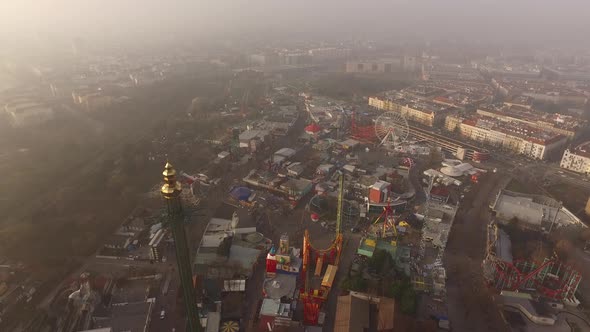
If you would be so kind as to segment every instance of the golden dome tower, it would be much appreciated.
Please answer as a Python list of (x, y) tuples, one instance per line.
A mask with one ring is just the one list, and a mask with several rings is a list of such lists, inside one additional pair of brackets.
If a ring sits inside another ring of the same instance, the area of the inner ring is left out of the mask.
[(161, 188), (161, 194), (166, 200), (168, 224), (170, 225), (175, 244), (177, 263), (188, 321), (187, 327), (187, 331), (196, 332), (203, 331), (200, 322), (195, 295), (195, 290), (192, 279), (192, 271), (190, 257), (190, 251), (187, 242), (185, 228), (185, 219), (180, 198), (180, 194), (182, 191), (182, 186), (176, 179), (176, 172), (171, 164), (167, 162), (162, 173), (164, 177), (164, 183)]

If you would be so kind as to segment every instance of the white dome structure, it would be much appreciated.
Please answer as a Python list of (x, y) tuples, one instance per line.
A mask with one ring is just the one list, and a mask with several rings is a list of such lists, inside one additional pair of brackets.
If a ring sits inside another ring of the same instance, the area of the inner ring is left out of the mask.
[(445, 175), (452, 177), (458, 177), (463, 175), (463, 172), (459, 171), (456, 166), (448, 166), (440, 169), (441, 173), (442, 173)]
[(461, 163), (461, 164), (454, 166), (448, 166), (441, 168), (440, 172), (444, 174), (445, 175), (452, 177), (457, 177), (462, 176), (469, 173), (473, 168), (472, 164), (466, 163)]

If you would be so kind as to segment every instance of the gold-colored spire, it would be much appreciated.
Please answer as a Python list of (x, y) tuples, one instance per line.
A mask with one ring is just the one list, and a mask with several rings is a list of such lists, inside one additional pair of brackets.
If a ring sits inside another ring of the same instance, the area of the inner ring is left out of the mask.
[(167, 162), (164, 169), (162, 173), (164, 177), (164, 184), (161, 188), (161, 193), (165, 199), (170, 199), (176, 197), (179, 195), (182, 189), (181, 184), (175, 179), (176, 172), (171, 164)]

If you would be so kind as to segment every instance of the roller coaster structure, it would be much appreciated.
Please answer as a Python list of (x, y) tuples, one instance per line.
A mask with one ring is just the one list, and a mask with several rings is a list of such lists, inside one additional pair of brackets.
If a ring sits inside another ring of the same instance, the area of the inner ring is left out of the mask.
[[(309, 231), (305, 229), (303, 243), (303, 258), (301, 274), (304, 281), (303, 289), (301, 289), (300, 297), (304, 306), (304, 323), (308, 325), (317, 325), (321, 306), (326, 300), (332, 285), (331, 284), (335, 275), (339, 262), (342, 249), (343, 239), (341, 231), (343, 196), (343, 189), (344, 177), (340, 174), (339, 185), (339, 190), (335, 239), (327, 249), (320, 249), (314, 248), (311, 244)], [(318, 276), (322, 274), (324, 263), (328, 262), (328, 268), (326, 272), (332, 274), (330, 283), (324, 283), (318, 288), (312, 289), (309, 280), (311, 271), (310, 262), (315, 259), (315, 270), (314, 274)], [(336, 267), (333, 270), (330, 266)]]

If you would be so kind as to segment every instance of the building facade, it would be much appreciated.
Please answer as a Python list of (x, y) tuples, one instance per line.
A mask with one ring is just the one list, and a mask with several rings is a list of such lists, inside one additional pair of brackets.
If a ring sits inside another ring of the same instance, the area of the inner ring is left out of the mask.
[(546, 119), (532, 118), (528, 118), (524, 116), (518, 116), (516, 113), (508, 111), (500, 110), (477, 109), (477, 114), (487, 117), (495, 118), (504, 122), (517, 122), (525, 124), (535, 128), (546, 130), (553, 133), (565, 136), (570, 140), (577, 138), (586, 126), (585, 121), (573, 121), (568, 119), (568, 121), (558, 120), (562, 122), (560, 123), (557, 121), (550, 121)]
[(54, 110), (49, 106), (35, 102), (23, 101), (25, 102), (13, 103), (5, 105), (5, 111), (12, 126), (16, 128), (36, 126), (48, 121), (54, 117)]
[(339, 60), (343, 60), (347, 58), (350, 53), (350, 49), (330, 47), (320, 48), (310, 49), (307, 54), (311, 57), (313, 62), (319, 62)]
[(567, 141), (566, 137), (561, 135), (554, 135), (550, 136), (545, 139), (538, 138), (525, 134), (521, 134), (517, 131), (499, 126), (491, 120), (483, 119), (465, 119), (455, 116), (448, 116), (445, 120), (445, 129), (459, 133), (463, 137), (488, 145), (503, 149), (516, 154), (520, 154), (533, 159), (544, 160), (557, 153), (560, 149), (564, 147)]
[(417, 104), (409, 104), (402, 101), (391, 100), (386, 98), (370, 97), (368, 101), (369, 106), (385, 111), (399, 112), (409, 121), (421, 124), (429, 127), (433, 127), (436, 125), (444, 123), (445, 120), (444, 109), (437, 110), (432, 107), (427, 107), (430, 105), (424, 104), (425, 105)]
[(560, 163), (560, 167), (569, 170), (579, 173), (586, 174), (590, 174), (590, 142), (586, 142), (573, 149), (566, 149), (563, 155)]
[(384, 60), (362, 61), (350, 61), (346, 63), (346, 73), (362, 73), (381, 74), (386, 73), (399, 72), (402, 68), (402, 61), (399, 59), (382, 59)]

